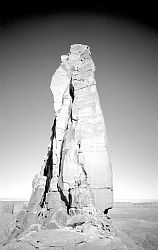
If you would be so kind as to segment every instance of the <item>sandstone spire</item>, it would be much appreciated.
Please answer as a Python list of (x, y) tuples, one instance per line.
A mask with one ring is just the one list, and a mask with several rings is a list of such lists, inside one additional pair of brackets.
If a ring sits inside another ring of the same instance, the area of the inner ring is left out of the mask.
[(19, 249), (26, 249), (33, 250), (38, 249), (45, 250), (56, 249), (60, 250), (105, 249), (140, 249), (126, 237), (121, 235), (112, 225), (111, 221), (107, 213), (112, 206), (113, 200), (112, 189), (112, 173), (107, 144), (107, 138), (104, 120), (96, 87), (96, 83), (94, 75), (95, 67), (91, 55), (89, 47), (85, 45), (77, 44), (71, 46), (70, 53), (61, 57), (61, 63), (52, 78), (51, 88), (54, 98), (54, 103), (55, 117), (51, 136), (47, 154), (44, 160), (44, 163), (39, 174), (35, 176), (32, 185), (32, 194), (28, 206), (22, 209), (9, 226), (8, 233), (8, 237), (4, 245), (4, 250)]
[(44, 163), (39, 174), (35, 176), (32, 185), (32, 194), (26, 211), (22, 210), (17, 217), (15, 235), (27, 230), (31, 230), (34, 225), (44, 229), (64, 227), (71, 224), (70, 222), (79, 215), (88, 216), (96, 216), (100, 213), (107, 213), (108, 209), (112, 207), (113, 200), (112, 189), (112, 173), (108, 150), (105, 125), (103, 116), (96, 87), (96, 83), (94, 75), (95, 67), (91, 55), (89, 47), (85, 45), (76, 44), (71, 46), (69, 54), (61, 56), (61, 63), (52, 78), (51, 87), (50, 87), (54, 97), (54, 103), (55, 117), (51, 136), (47, 154), (44, 160)]

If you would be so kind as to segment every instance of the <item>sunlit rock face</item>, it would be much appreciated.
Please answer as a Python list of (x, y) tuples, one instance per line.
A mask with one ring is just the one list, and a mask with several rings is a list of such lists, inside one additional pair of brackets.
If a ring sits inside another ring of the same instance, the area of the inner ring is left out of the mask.
[[(54, 96), (54, 105), (56, 120), (56, 135), (53, 141), (53, 176), (52, 181), (54, 186), (55, 178), (58, 183), (60, 188), (66, 197), (72, 195), (72, 202), (69, 207), (80, 206), (83, 210), (91, 202), (95, 207), (104, 211), (104, 210), (112, 207), (113, 198), (112, 193), (112, 173), (107, 144), (107, 139), (105, 125), (103, 116), (96, 87), (96, 83), (94, 75), (95, 70), (95, 66), (92, 59), (89, 47), (85, 45), (76, 44), (71, 46), (70, 53), (67, 55), (61, 57), (62, 62), (52, 78), (51, 89)], [(84, 205), (78, 204), (80, 199), (82, 204), (83, 197), (77, 198), (76, 195), (78, 196), (87, 195), (89, 192), (90, 200)]]

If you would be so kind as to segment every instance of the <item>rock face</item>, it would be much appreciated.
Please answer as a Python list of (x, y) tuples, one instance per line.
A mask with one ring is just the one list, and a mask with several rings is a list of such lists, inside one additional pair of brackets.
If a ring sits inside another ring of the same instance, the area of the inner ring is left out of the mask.
[(51, 89), (54, 96), (54, 100), (55, 118), (49, 153), (51, 156), (51, 168), (49, 190), (53, 192), (60, 190), (64, 195), (71, 208), (86, 209), (89, 211), (94, 209), (94, 205), (99, 209), (104, 210), (112, 207), (112, 173), (107, 144), (107, 139), (104, 120), (96, 87), (96, 82), (94, 76), (95, 67), (92, 59), (90, 55), (90, 51), (88, 46), (78, 44), (71, 46), (69, 55), (61, 57), (62, 62), (52, 78)]
[(55, 117), (52, 129), (52, 134), (48, 148), (48, 153), (45, 159), (44, 164), (39, 175), (34, 177), (32, 196), (29, 203), (29, 207), (33, 213), (40, 213), (42, 208), (43, 214), (47, 214), (65, 207), (68, 215), (83, 214), (95, 214), (96, 210), (105, 211), (112, 207), (113, 199), (112, 190), (112, 173), (107, 144), (107, 139), (105, 125), (96, 87), (96, 82), (94, 76), (95, 67), (91, 55), (89, 47), (85, 45), (76, 44), (71, 46), (70, 54), (61, 56), (61, 63), (52, 78), (51, 86), (50, 87), (54, 97), (54, 103)]

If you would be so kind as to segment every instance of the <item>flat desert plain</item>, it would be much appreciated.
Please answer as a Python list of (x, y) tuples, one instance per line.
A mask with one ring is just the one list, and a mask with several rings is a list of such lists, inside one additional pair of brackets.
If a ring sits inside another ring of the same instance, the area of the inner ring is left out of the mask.
[[(141, 247), (146, 250), (158, 250), (158, 201), (146, 202), (115, 202), (113, 209), (110, 210), (109, 215), (111, 217), (113, 226), (119, 230), (125, 233)], [(8, 228), (10, 224), (23, 206), (26, 206), (27, 202), (25, 201), (0, 201), (0, 243), (4, 241), (7, 234)]]
[(114, 206), (109, 213), (110, 216), (112, 220), (114, 226), (118, 229), (126, 233), (131, 238), (140, 246), (144, 248), (146, 250), (158, 250), (158, 201), (152, 201), (144, 202), (138, 201), (140, 202), (115, 202)]

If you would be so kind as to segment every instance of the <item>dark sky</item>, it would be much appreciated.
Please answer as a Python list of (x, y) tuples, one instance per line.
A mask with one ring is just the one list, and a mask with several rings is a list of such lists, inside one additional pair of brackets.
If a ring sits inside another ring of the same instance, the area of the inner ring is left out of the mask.
[(89, 45), (96, 68), (96, 81), (101, 104), (107, 127), (108, 139), (114, 175), (114, 194), (116, 199), (133, 199), (158, 198), (157, 193), (158, 159), (157, 155), (158, 145), (158, 117), (157, 113), (158, 101), (158, 36), (156, 14), (156, 8), (149, 6), (138, 8), (107, 8), (99, 5), (81, 8), (58, 6), (40, 5), (32, 6), (27, 4), (15, 5), (15, 2), (3, 11), (1, 43), (1, 57), (0, 104), (2, 122), (1, 123), (1, 142), (0, 149), (1, 155), (0, 179), (0, 197), (29, 198), (31, 191), (31, 182), (35, 173), (39, 172), (46, 152), (54, 116), (53, 105), (53, 97), (49, 88), (52, 76), (60, 63), (60, 55), (69, 53), (70, 44), (80, 43)]
[(61, 14), (71, 15), (74, 14), (90, 14), (104, 16), (108, 16), (120, 19), (129, 20), (153, 29), (158, 30), (158, 21), (157, 10), (156, 5), (147, 3), (149, 4), (137, 5), (130, 5), (128, 2), (127, 6), (122, 7), (120, 6), (107, 7), (104, 3), (97, 4), (92, 1), (90, 4), (82, 3), (82, 1), (75, 4), (70, 1), (64, 2), (54, 3), (51, 1), (42, 2), (34, 3), (29, 3), (29, 1), (24, 1), (16, 3), (16, 1), (10, 2), (5, 1), (5, 7), (2, 13), (2, 24), (7, 30), (7, 26), (19, 21), (28, 19), (34, 17), (39, 17), (39, 18), (51, 16), (58, 16)]

